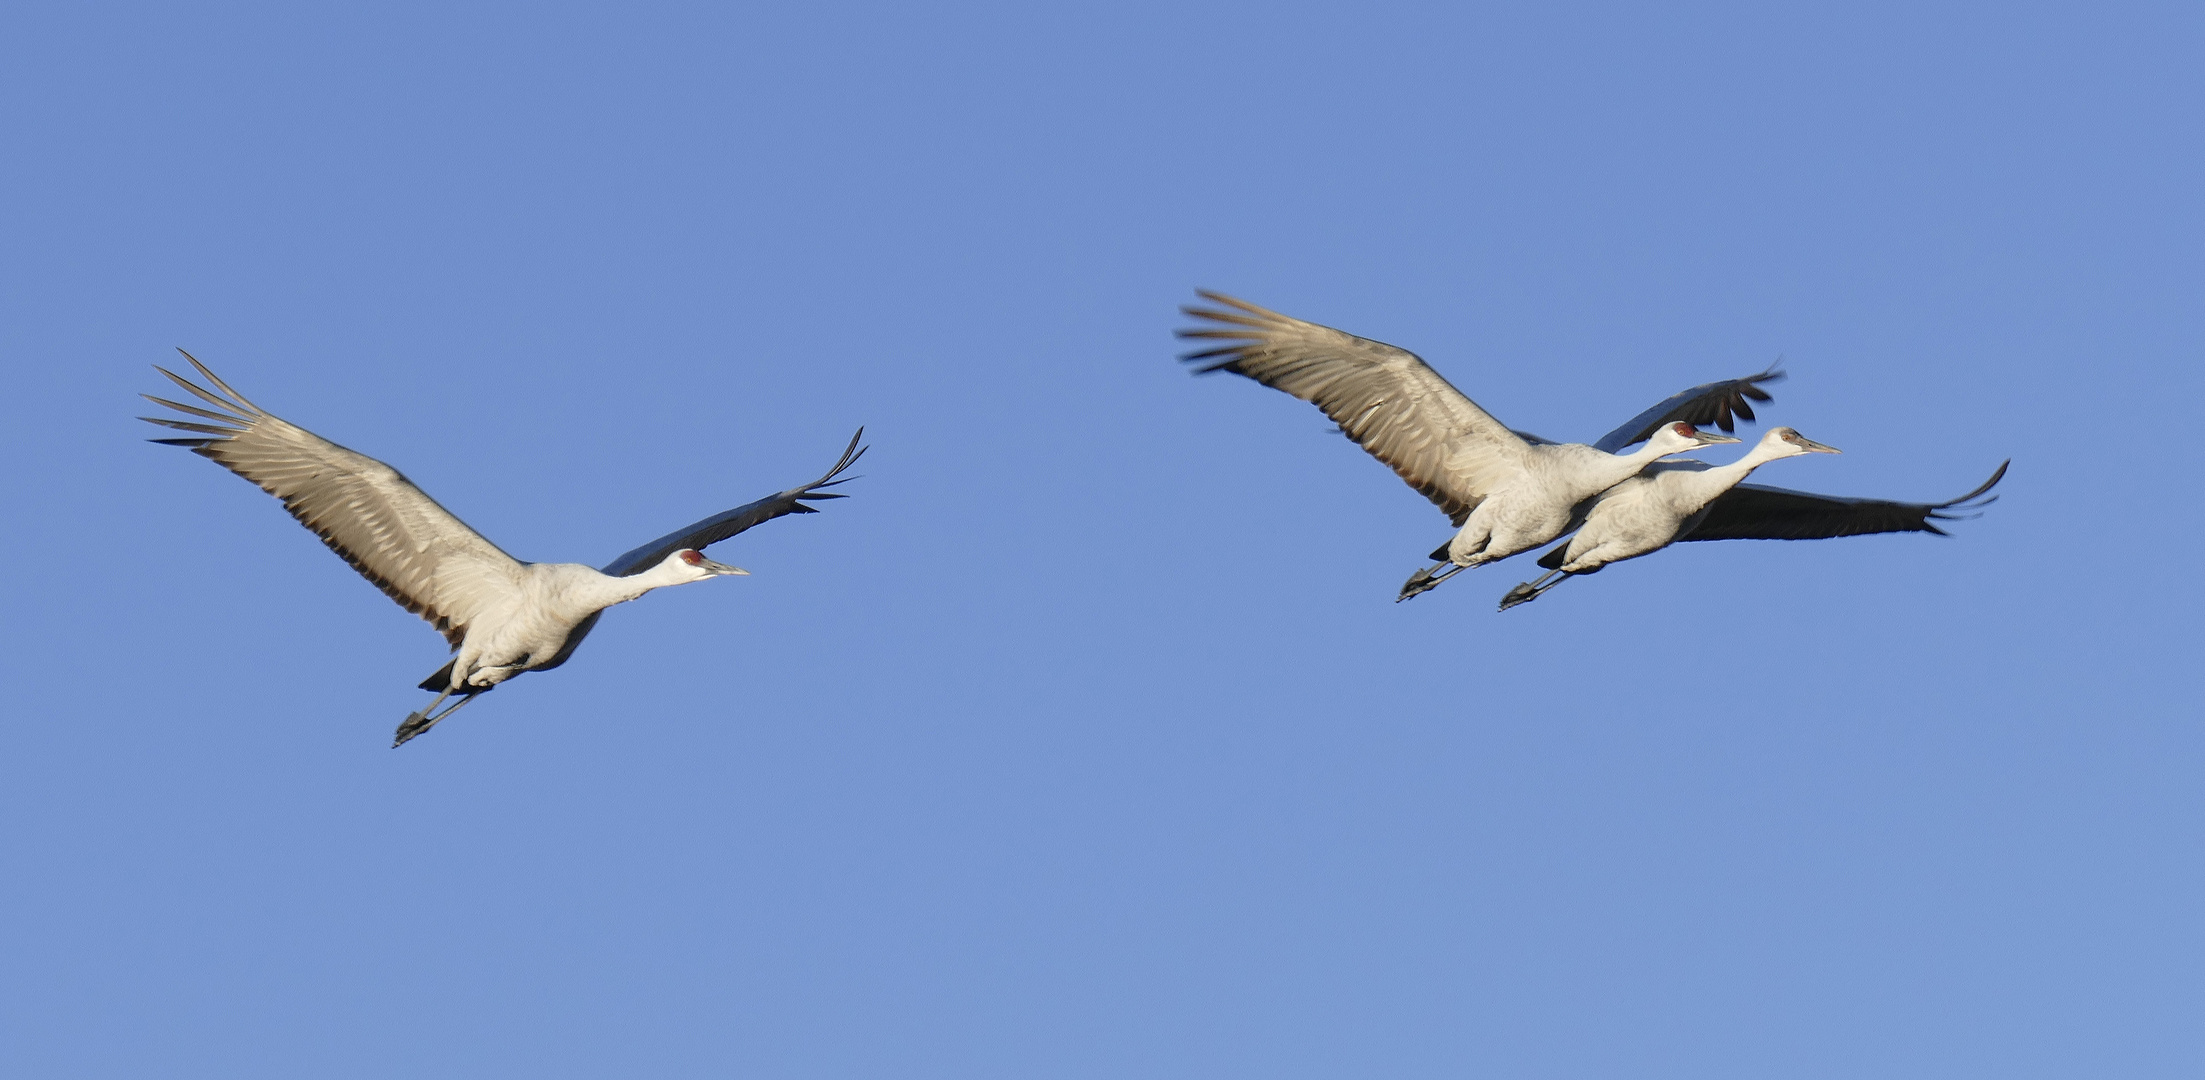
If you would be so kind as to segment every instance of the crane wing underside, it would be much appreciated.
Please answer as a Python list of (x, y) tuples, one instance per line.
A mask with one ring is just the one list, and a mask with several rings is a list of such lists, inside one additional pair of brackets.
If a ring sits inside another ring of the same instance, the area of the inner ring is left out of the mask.
[(806, 501), (842, 498), (846, 495), (823, 490), (855, 478), (840, 476), (869, 449), (859, 445), (864, 430), (860, 427), (835, 465), (817, 480), (740, 506), (694, 523), (626, 553), (604, 566), (601, 572), (614, 576), (630, 576), (658, 564), (671, 554), (682, 549), (702, 549), (772, 519), (791, 514), (819, 512)]
[(1614, 453), (1649, 438), (1664, 425), (1680, 421), (1698, 426), (1714, 424), (1727, 433), (1735, 431), (1735, 417), (1751, 421), (1756, 419), (1750, 402), (1769, 402), (1774, 399), (1760, 385), (1782, 380), (1786, 375), (1773, 367), (1758, 374), (1704, 384), (1687, 389), (1649, 408), (1592, 444), (1598, 450)]
[(2011, 461), (2002, 464), (1987, 481), (1965, 496), (1941, 503), (1923, 504), (1821, 495), (1761, 485), (1740, 484), (1716, 499), (1696, 527), (1678, 540), (1693, 541), (1736, 539), (1816, 539), (1895, 532), (1924, 532), (1947, 536), (1934, 522), (1965, 519), (1997, 499), (1997, 495), (1982, 499), (2004, 476)]
[(1182, 310), (1207, 325), (1178, 331), (1178, 336), (1217, 344), (1181, 357), (1196, 364), (1196, 374), (1228, 370), (1317, 405), (1348, 437), (1394, 470), (1402, 479), (1442, 509), (1458, 526), (1496, 486), (1519, 473), (1530, 445), (1468, 398), (1415, 355), (1400, 348), (1287, 316), (1221, 294), (1204, 291), (1198, 294), (1224, 309), (1187, 307)]
[(460, 521), (390, 466), (336, 444), (259, 409), (186, 352), (185, 356), (220, 395), (162, 368), (155, 369), (213, 409), (143, 395), (151, 401), (199, 420), (140, 417), (148, 422), (197, 433), (198, 437), (151, 440), (189, 449), (224, 466), (281, 500), (288, 511), (351, 566), (402, 606), (432, 623), (456, 649), (476, 615), (517, 593), (524, 566)]

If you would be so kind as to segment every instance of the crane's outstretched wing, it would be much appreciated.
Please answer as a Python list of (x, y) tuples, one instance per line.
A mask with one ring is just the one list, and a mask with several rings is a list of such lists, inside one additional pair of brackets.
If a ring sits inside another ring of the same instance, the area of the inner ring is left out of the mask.
[(214, 423), (143, 417), (147, 422), (198, 433), (203, 437), (149, 440), (183, 447), (219, 463), (280, 499), (291, 514), (357, 571), (408, 610), (431, 622), (456, 649), (475, 615), (518, 590), (523, 565), (457, 519), (390, 466), (323, 439), (254, 406), (188, 353), (183, 355), (225, 398), (156, 365), (158, 371), (214, 410), (145, 395), (149, 401)]
[(836, 478), (855, 463), (869, 447), (858, 446), (864, 431), (860, 427), (836, 464), (819, 479), (713, 516), (627, 552), (602, 568), (604, 574), (627, 577), (658, 564), (672, 553), (686, 548), (700, 550), (771, 519), (790, 514), (819, 512), (805, 501), (848, 497), (823, 490), (846, 482), (855, 477)]
[(1914, 504), (1880, 500), (1826, 496), (1752, 484), (1739, 484), (1712, 502), (1704, 519), (1678, 540), (1772, 539), (1797, 540), (1909, 531), (1948, 535), (1933, 522), (1963, 519), (1996, 501), (1997, 497), (1981, 498), (2001, 481), (2011, 462), (2002, 463), (1986, 482), (1963, 497), (1936, 504)]
[[(864, 431), (860, 428), (836, 464), (820, 479), (713, 516), (626, 553), (604, 566), (601, 572), (614, 576), (631, 576), (655, 566), (672, 553), (685, 548), (700, 549), (771, 519), (795, 513), (817, 513), (818, 509), (802, 501), (847, 497), (818, 489), (834, 486), (853, 478), (836, 479), (866, 451), (857, 445)], [(548, 670), (563, 665), (594, 628), (603, 612), (593, 612), (571, 630), (556, 655), (534, 670)], [(436, 682), (437, 676), (432, 676), (424, 688)]]
[(1700, 426), (1714, 424), (1727, 433), (1735, 431), (1734, 415), (1750, 421), (1756, 419), (1750, 402), (1768, 402), (1774, 400), (1760, 385), (1783, 380), (1785, 373), (1773, 366), (1763, 372), (1745, 377), (1702, 384), (1683, 391), (1651, 407), (1592, 444), (1598, 450), (1619, 454), (1624, 448), (1648, 439), (1664, 425), (1680, 421)]
[(1198, 290), (1198, 295), (1232, 310), (1183, 307), (1185, 314), (1219, 325), (1178, 330), (1180, 338), (1217, 340), (1225, 343), (1181, 357), (1197, 363), (1196, 373), (1231, 371), (1317, 405), (1343, 432), (1443, 510), (1458, 527), (1495, 486), (1516, 473), (1529, 449), (1525, 440), (1483, 410), (1410, 351), (1290, 317), (1217, 293)]

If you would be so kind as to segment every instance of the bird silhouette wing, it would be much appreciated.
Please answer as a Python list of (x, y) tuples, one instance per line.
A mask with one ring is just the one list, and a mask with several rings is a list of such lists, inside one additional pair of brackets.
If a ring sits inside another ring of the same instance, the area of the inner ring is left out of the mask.
[(858, 446), (864, 431), (860, 427), (835, 465), (817, 480), (706, 518), (623, 554), (604, 567), (601, 572), (614, 576), (629, 576), (658, 564), (674, 552), (684, 549), (702, 549), (772, 519), (791, 514), (819, 512), (806, 501), (842, 498), (848, 496), (823, 490), (846, 482), (855, 477), (839, 477), (870, 448)]
[(1740, 484), (1712, 501), (1703, 520), (1678, 540), (1693, 541), (1736, 539), (1816, 539), (1891, 532), (1921, 532), (1948, 535), (1933, 522), (1965, 519), (1997, 499), (1996, 495), (1981, 499), (2004, 477), (2010, 462), (2002, 463), (1987, 481), (1966, 495), (1943, 503), (1922, 504), (1820, 495), (1754, 484)]
[(1317, 405), (1351, 439), (1388, 466), (1460, 524), (1490, 492), (1523, 469), (1530, 445), (1467, 397), (1415, 355), (1400, 348), (1280, 314), (1221, 294), (1200, 290), (1199, 295), (1223, 308), (1182, 308), (1187, 315), (1210, 324), (1178, 331), (1179, 337), (1218, 342), (1217, 346), (1183, 356), (1200, 373), (1228, 370)]
[(296, 519), (319, 536), (327, 546), (400, 605), (430, 621), (456, 649), (476, 615), (519, 592), (524, 566), (459, 520), (390, 466), (324, 439), (256, 407), (187, 353), (183, 354), (220, 395), (161, 367), (157, 370), (212, 409), (145, 395), (148, 400), (199, 420), (140, 417), (151, 423), (197, 433), (199, 437), (149, 440), (187, 448), (224, 466), (278, 498)]
[(1726, 433), (1735, 431), (1734, 415), (1750, 421), (1756, 419), (1750, 402), (1768, 402), (1774, 399), (1760, 385), (1782, 380), (1786, 373), (1773, 367), (1760, 373), (1739, 378), (1712, 382), (1687, 389), (1651, 407), (1592, 444), (1597, 449), (1614, 454), (1649, 438), (1664, 425), (1680, 421), (1700, 426), (1714, 424)]

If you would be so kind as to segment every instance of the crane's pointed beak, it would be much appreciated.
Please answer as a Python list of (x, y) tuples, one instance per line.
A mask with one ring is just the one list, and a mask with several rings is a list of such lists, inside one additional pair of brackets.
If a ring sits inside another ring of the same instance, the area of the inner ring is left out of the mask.
[(708, 570), (720, 575), (736, 575), (749, 576), (749, 571), (741, 568), (706, 559), (696, 564), (701, 568)]
[(1817, 453), (1839, 454), (1843, 452), (1834, 447), (1807, 439), (1802, 436), (1794, 439), (1794, 444), (1806, 451)]
[(1707, 445), (1731, 443), (1738, 443), (1743, 441), (1735, 437), (1708, 431), (1700, 430), (1694, 436), (1697, 445)]

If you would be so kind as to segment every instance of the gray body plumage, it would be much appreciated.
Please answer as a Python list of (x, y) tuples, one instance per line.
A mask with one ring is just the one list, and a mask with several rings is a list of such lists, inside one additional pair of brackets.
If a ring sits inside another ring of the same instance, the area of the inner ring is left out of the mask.
[(1529, 445), (1514, 463), (1514, 475), (1492, 487), (1445, 548), (1445, 560), (1466, 567), (1500, 560), (1551, 541), (1571, 527), (1574, 507), (1633, 477), (1663, 457), (1696, 448), (1700, 443), (1664, 428), (1637, 452), (1625, 454), (1604, 452), (1583, 444)]
[(1583, 516), (1583, 524), (1566, 545), (1561, 570), (1580, 574), (1666, 547), (1698, 522), (1713, 502), (1765, 463), (1795, 454), (1836, 451), (1798, 436), (1795, 430), (1783, 427), (1771, 429), (1752, 450), (1736, 461), (1719, 466), (1688, 459), (1659, 462), (1595, 497)]

